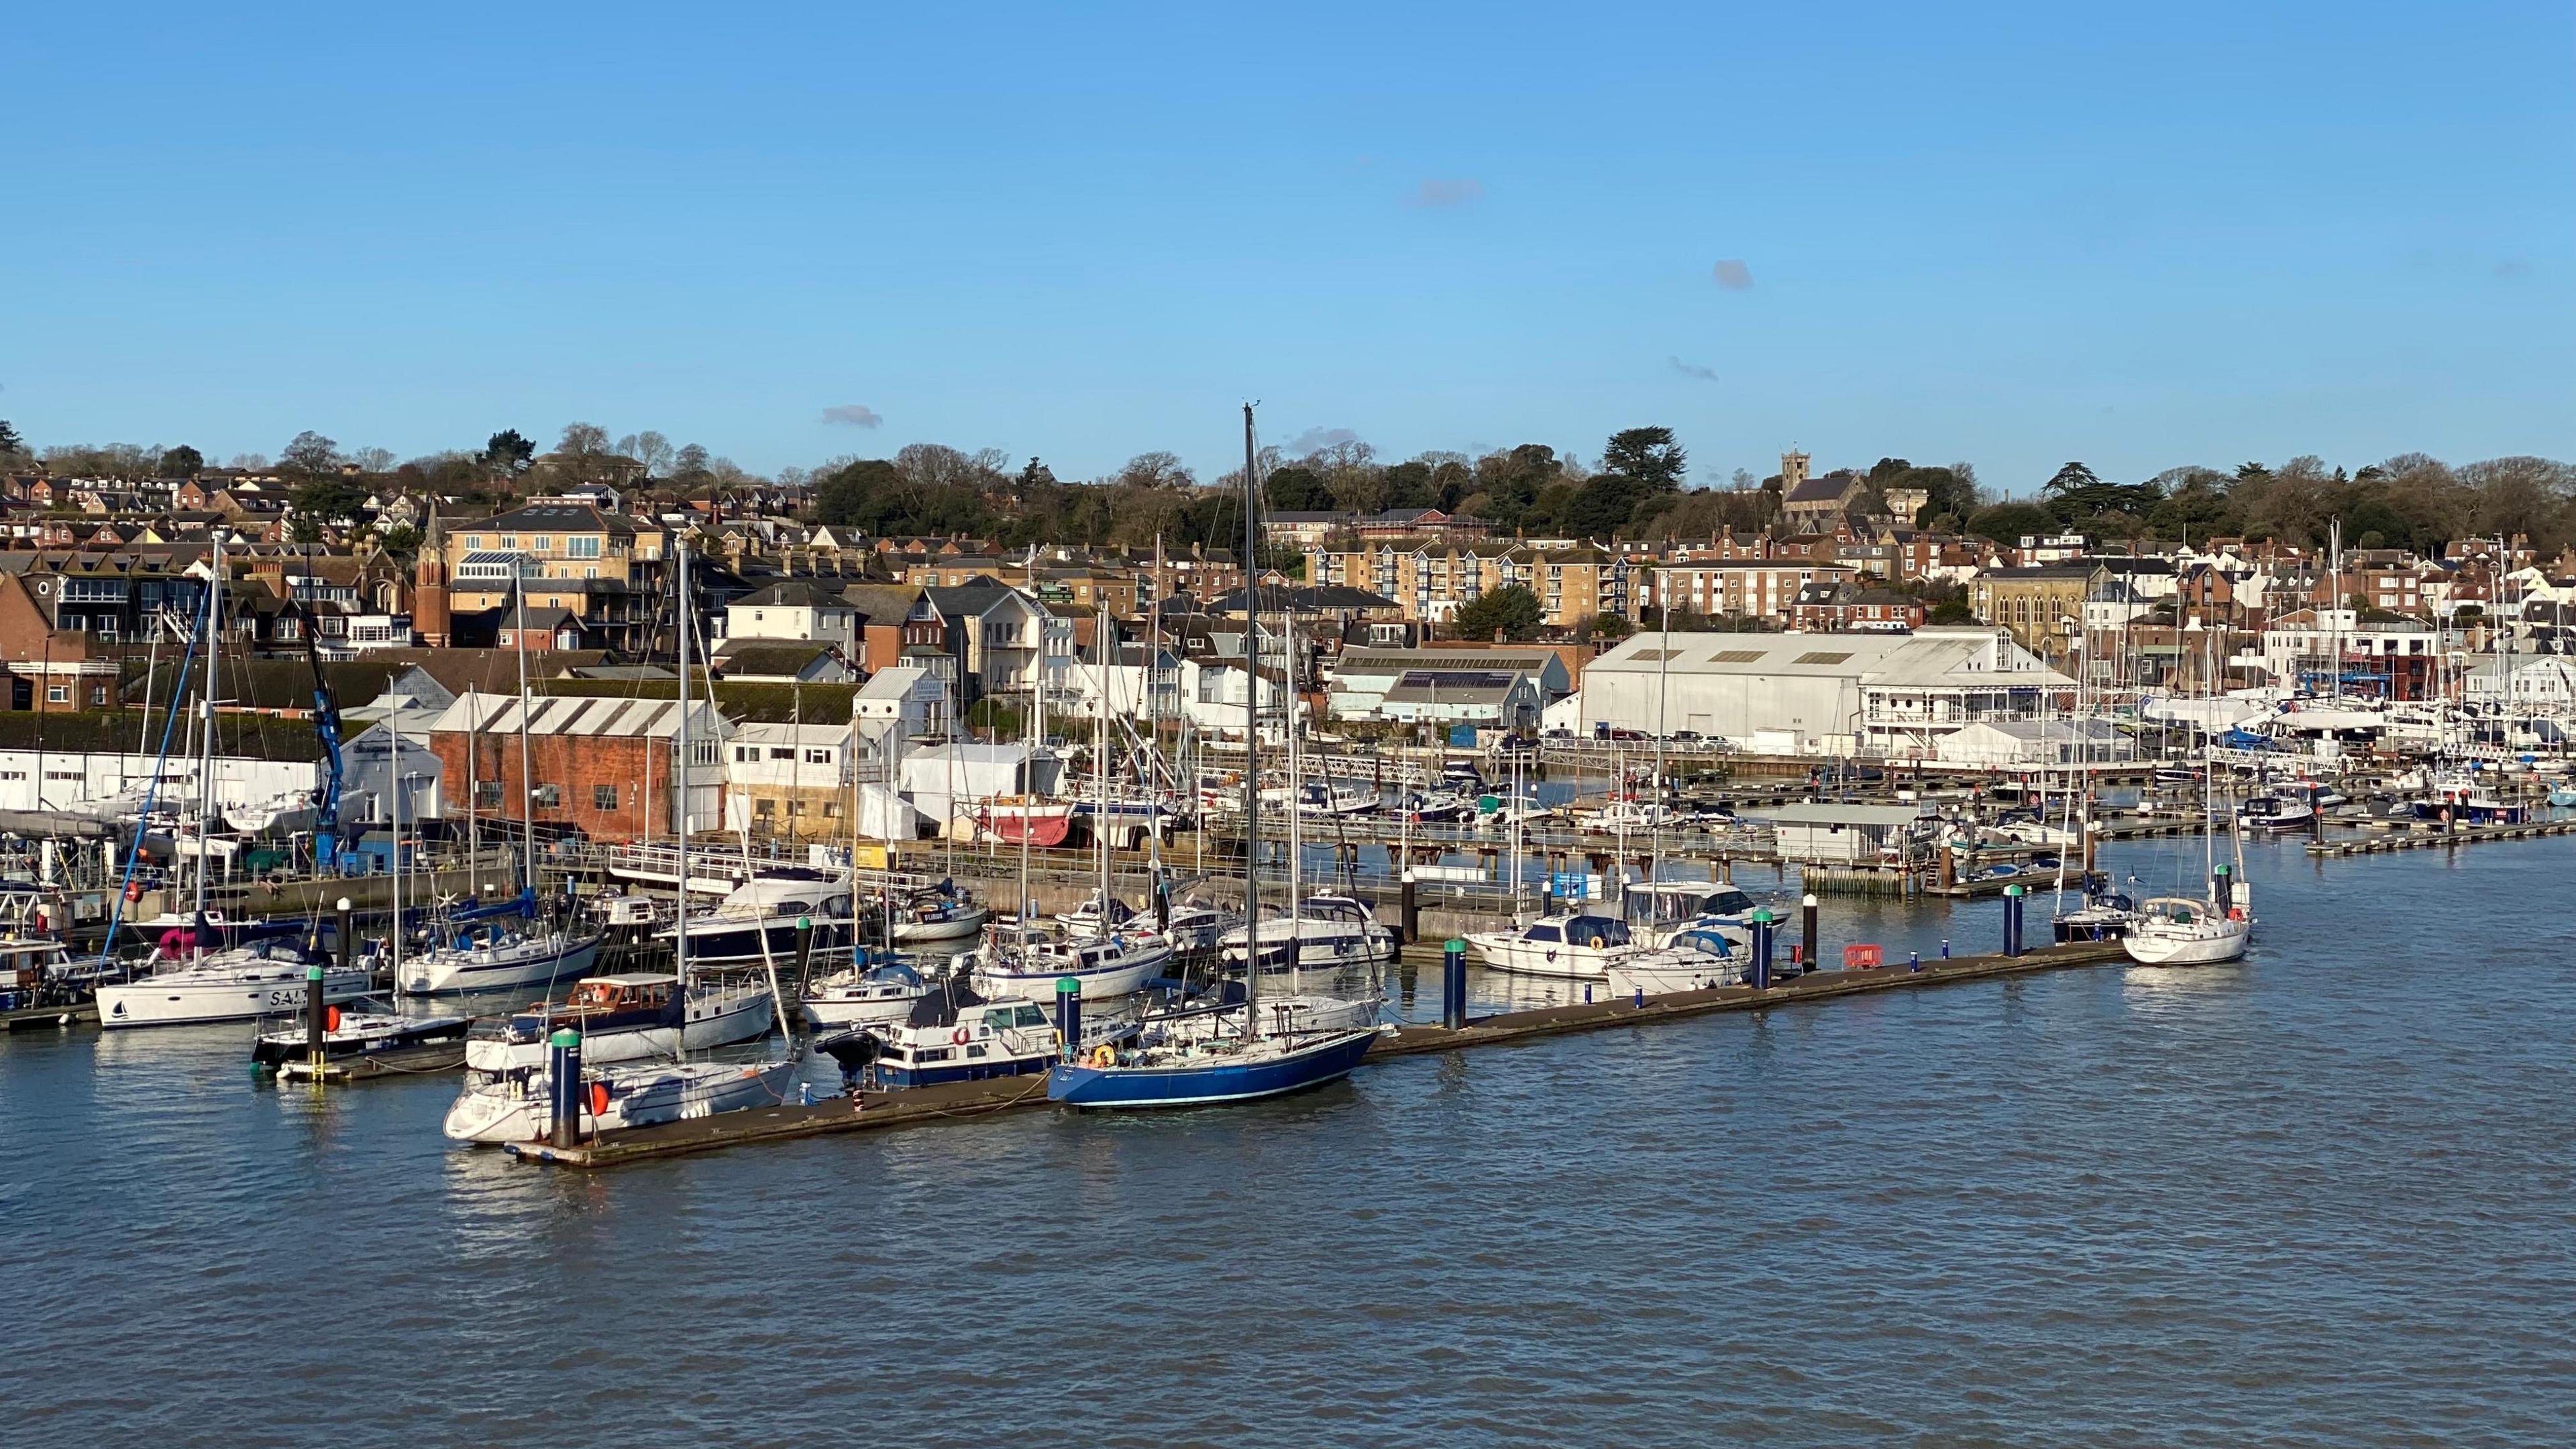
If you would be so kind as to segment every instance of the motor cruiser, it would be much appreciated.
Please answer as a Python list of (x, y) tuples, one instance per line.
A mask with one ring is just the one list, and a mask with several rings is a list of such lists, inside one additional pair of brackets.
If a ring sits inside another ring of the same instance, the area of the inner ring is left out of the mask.
[(1620, 908), (1635, 943), (1648, 950), (1665, 948), (1686, 931), (1713, 931), (1727, 938), (1741, 952), (1751, 945), (1751, 915), (1759, 907), (1752, 896), (1732, 884), (1721, 882), (1660, 881), (1631, 884), (1624, 893)]
[(814, 980), (802, 994), (802, 1014), (816, 1028), (843, 1028), (882, 1025), (904, 1020), (915, 1003), (934, 988), (914, 966), (891, 961), (862, 965)]
[(1605, 971), (1612, 996), (1654, 995), (1744, 984), (1750, 979), (1751, 954), (1748, 942), (1711, 927), (1690, 927), (1674, 933), (1665, 945), (1613, 961)]
[(1478, 957), (1494, 969), (1520, 974), (1585, 979), (1606, 979), (1609, 967), (1642, 953), (1624, 920), (1585, 909), (1547, 916), (1508, 931), (1467, 933), (1463, 939)]
[(478, 1022), (468, 1046), (468, 1069), (491, 1074), (543, 1063), (551, 1033), (566, 1026), (582, 1034), (584, 1062), (602, 1064), (695, 1051), (764, 1036), (771, 1026), (775, 1002), (767, 985), (710, 978), (694, 980), (685, 990), (671, 974), (634, 973), (583, 978), (560, 1002), (540, 1002), (511, 1015)]
[[(432, 1056), (435, 1060), (415, 1064), (419, 1071), (461, 1066), (473, 1018), (463, 1014), (405, 1015), (382, 998), (363, 998), (349, 1006), (326, 1006), (322, 1046), (326, 1066), (395, 1053)], [(271, 1071), (310, 1063), (312, 1043), (308, 1024), (299, 1019), (266, 1026), (254, 1040), (253, 1065)]]
[[(817, 957), (835, 957), (852, 949), (856, 928), (851, 890), (814, 869), (793, 868), (769, 871), (739, 886), (713, 912), (688, 918), (687, 959), (695, 966), (707, 970), (790, 965), (796, 960), (800, 922), (811, 923), (810, 949)], [(656, 939), (671, 939), (675, 927), (656, 932)]]
[[(1260, 968), (1266, 973), (1297, 969), (1322, 971), (1390, 962), (1396, 958), (1398, 945), (1393, 929), (1378, 922), (1368, 904), (1346, 894), (1318, 893), (1299, 901), (1292, 917), (1286, 914), (1262, 918), (1259, 929)], [(1245, 928), (1239, 923), (1222, 936), (1220, 944), (1226, 965), (1240, 969), (1248, 953)], [(1297, 949), (1293, 963), (1289, 955), (1292, 939)]]

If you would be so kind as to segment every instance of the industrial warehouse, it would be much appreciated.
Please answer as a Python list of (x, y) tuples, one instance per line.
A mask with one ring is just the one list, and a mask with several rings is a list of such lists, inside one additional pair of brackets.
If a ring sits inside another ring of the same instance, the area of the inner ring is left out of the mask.
[(1904, 637), (1856, 634), (1638, 634), (1591, 662), (1583, 674), (1580, 721), (1586, 732), (1598, 726), (1662, 735), (1685, 731), (1726, 739), (1761, 753), (1910, 758), (1934, 756), (1943, 737), (1976, 722), (2029, 719), (2072, 707), (2075, 682), (2020, 646), (2001, 627), (1926, 627)]

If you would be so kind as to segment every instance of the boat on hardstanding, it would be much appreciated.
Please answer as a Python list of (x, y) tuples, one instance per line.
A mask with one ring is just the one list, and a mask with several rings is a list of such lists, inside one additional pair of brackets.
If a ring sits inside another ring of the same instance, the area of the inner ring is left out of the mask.
[(1579, 910), (1549, 915), (1507, 931), (1468, 933), (1464, 936), (1470, 950), (1490, 967), (1517, 974), (1585, 979), (1605, 979), (1611, 967), (1641, 953), (1625, 921), (1609, 915)]
[[(1262, 972), (1256, 959), (1245, 972), (1243, 1006), (1238, 1013), (1218, 1012), (1218, 1021), (1239, 1023), (1234, 1031), (1201, 1038), (1129, 1046), (1066, 1044), (1066, 1058), (1048, 1072), (1048, 1096), (1076, 1108), (1147, 1108), (1235, 1103), (1292, 1092), (1343, 1079), (1354, 1069), (1378, 1036), (1373, 1029), (1274, 1034), (1261, 1005)], [(1245, 691), (1246, 952), (1257, 954), (1265, 941), (1260, 903), (1259, 800), (1260, 690)], [(1245, 407), (1244, 515), (1247, 558), (1257, 552), (1259, 478), (1250, 406)], [(1291, 782), (1295, 780), (1296, 705), (1286, 701)], [(1259, 631), (1258, 590), (1247, 593), (1246, 615), (1251, 631)], [(1286, 615), (1287, 657), (1295, 659), (1293, 612)]]

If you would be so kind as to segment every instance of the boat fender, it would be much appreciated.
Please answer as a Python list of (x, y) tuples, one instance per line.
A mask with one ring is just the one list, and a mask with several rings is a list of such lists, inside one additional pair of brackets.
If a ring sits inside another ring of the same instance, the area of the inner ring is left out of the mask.
[(134, 904), (139, 902), (143, 893), (143, 886), (139, 880), (130, 880), (125, 887), (125, 899), (128, 904)]
[(970, 1042), (972, 1038), (972, 1033), (970, 1029), (961, 1025), (954, 1030), (951, 1038), (952, 1044), (961, 1046)]
[(2228, 913), (2230, 920), (2242, 922), (2246, 919), (2245, 912), (2242, 906), (2231, 906)]
[(342, 1016), (341, 1008), (337, 1005), (328, 1005), (325, 1009), (325, 1027), (326, 1033), (338, 1032), (341, 1028)]
[(589, 1104), (594, 1117), (604, 1116), (610, 1103), (610, 1091), (608, 1083), (595, 1081), (589, 1084)]

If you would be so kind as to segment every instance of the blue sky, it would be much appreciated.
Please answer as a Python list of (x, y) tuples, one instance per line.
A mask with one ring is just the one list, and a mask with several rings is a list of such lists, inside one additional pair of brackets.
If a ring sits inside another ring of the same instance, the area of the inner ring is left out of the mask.
[[(42, 7), (14, 12), (0, 164), (0, 412), (38, 444), (122, 440), (274, 454), (300, 428), (411, 456), (515, 426), (548, 443), (567, 420), (658, 430), (765, 470), (925, 440), (1043, 455), (1064, 476), (1090, 476), (1155, 447), (1217, 472), (1234, 452), (1235, 406), (1258, 398), (1270, 441), (1347, 428), (1389, 456), (1540, 441), (1593, 457), (1610, 430), (1651, 421), (1677, 428), (1707, 482), (1803, 445), (1824, 465), (1971, 460), (1990, 487), (2026, 491), (2069, 457), (2125, 481), (2183, 462), (2576, 453), (2574, 18), (2566, 5), (2246, 5), (2198, 7), (1659, 6), (681, 7)], [(856, 406), (876, 427), (824, 421)]]

